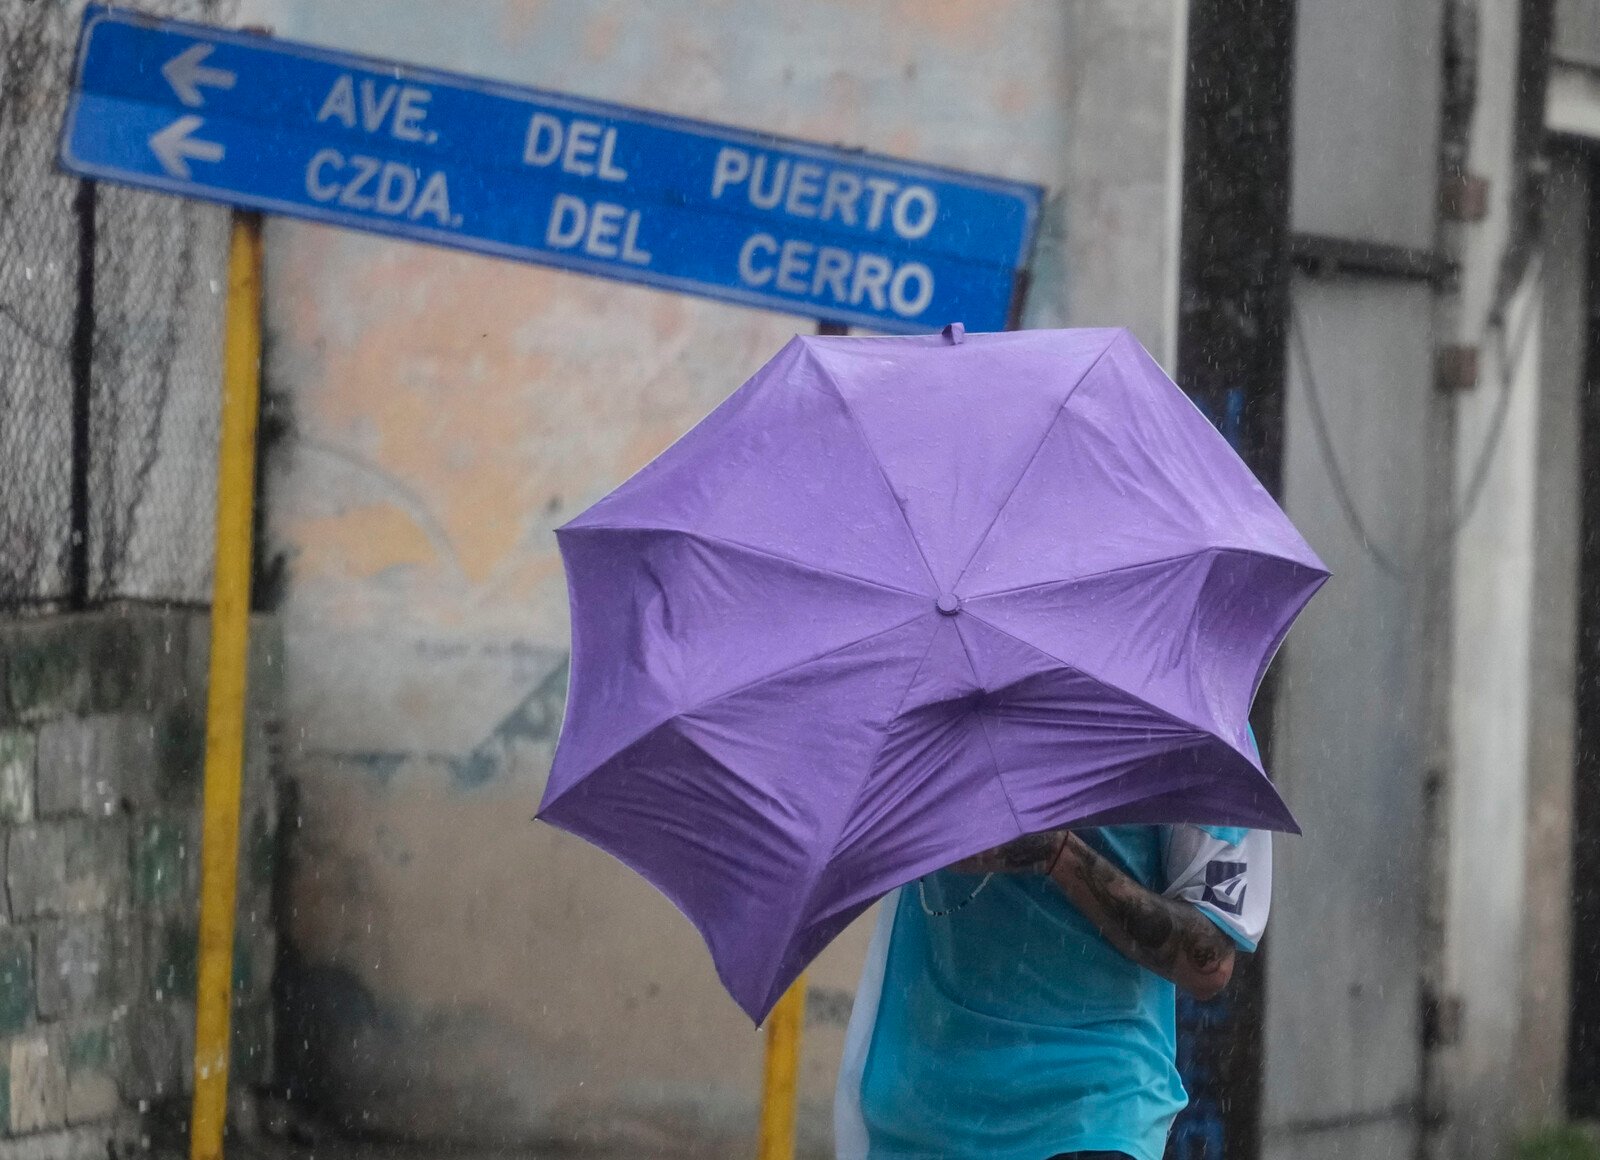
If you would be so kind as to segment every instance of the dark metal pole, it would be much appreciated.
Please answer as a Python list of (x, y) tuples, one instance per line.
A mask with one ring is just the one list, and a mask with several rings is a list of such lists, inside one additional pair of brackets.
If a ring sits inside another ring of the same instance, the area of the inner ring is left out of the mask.
[(92, 379), (95, 315), (96, 189), (94, 181), (80, 181), (74, 203), (78, 232), (77, 298), (70, 354), (70, 370), (72, 387), (71, 430), (70, 529), (68, 567), (68, 601), (73, 610), (86, 608), (90, 601), (89, 553)]
[(1576, 752), (1573, 812), (1572, 918), (1570, 1039), (1568, 1045), (1567, 1114), (1587, 1119), (1600, 1114), (1600, 974), (1595, 967), (1600, 957), (1600, 178), (1600, 167), (1591, 166), (1587, 295), (1587, 358), (1582, 396), (1582, 468), (1580, 490), (1584, 534), (1580, 542), (1579, 619), (1576, 695)]
[[(1281, 495), (1290, 259), (1290, 185), (1294, 0), (1192, 0), (1189, 14), (1184, 129), (1177, 378), (1271, 492)], [(1211, 1003), (1183, 1002), (1180, 1006), (1180, 1066), (1193, 1101), (1175, 1127), (1168, 1154), (1176, 1160), (1253, 1160), (1260, 1155), (1264, 982), (1261, 954), (1244, 959), (1227, 994)], [(1257, 698), (1254, 716), (1257, 736), (1270, 769), (1272, 684), (1270, 679)]]

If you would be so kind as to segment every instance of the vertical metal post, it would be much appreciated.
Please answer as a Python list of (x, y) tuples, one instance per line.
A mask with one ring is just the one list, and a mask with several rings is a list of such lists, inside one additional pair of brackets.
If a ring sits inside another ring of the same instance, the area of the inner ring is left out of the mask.
[(1600, 1115), (1600, 980), (1594, 967), (1600, 957), (1600, 166), (1590, 166), (1587, 293), (1587, 364), (1583, 374), (1580, 497), (1583, 530), (1579, 540), (1579, 624), (1576, 675), (1576, 757), (1574, 773), (1571, 922), (1571, 982), (1566, 1100), (1569, 1116), (1586, 1119)]
[(243, 761), (251, 583), (252, 518), (259, 391), (262, 261), (260, 216), (253, 213), (235, 212), (230, 243), (223, 366), (223, 389), (207, 720), (193, 1109), (191, 1123), (190, 1160), (221, 1160), (227, 1105), (240, 805)]
[[(1281, 495), (1290, 261), (1290, 178), (1295, 5), (1292, 0), (1192, 0), (1188, 14), (1181, 215), (1177, 380), (1217, 425), (1270, 492)], [(1228, 993), (1207, 1004), (1183, 1000), (1179, 1013), (1179, 1066), (1192, 1101), (1175, 1126), (1167, 1155), (1186, 1160), (1253, 1160), (1260, 1155), (1264, 1006), (1263, 957), (1246, 956)], [(1271, 712), (1276, 676), (1270, 672), (1253, 709), (1256, 733), (1270, 769), (1273, 747)]]
[[(769, 1015), (766, 1027), (764, 1079), (758, 1155), (759, 1160), (792, 1160), (794, 1153), (797, 1091), (806, 999), (806, 981), (803, 975), (794, 982)], [(816, 334), (839, 336), (849, 334), (848, 325), (822, 321), (817, 327)]]
[(758, 1153), (759, 1160), (792, 1160), (794, 1153), (798, 1076), (804, 1019), (806, 982), (803, 974), (778, 1002), (767, 1020), (764, 1077), (764, 1091)]
[(73, 204), (78, 231), (77, 295), (70, 358), (72, 392), (71, 417), (70, 513), (68, 561), (68, 601), (71, 608), (80, 610), (88, 606), (90, 595), (89, 560), (89, 521), (91, 450), (92, 370), (95, 317), (96, 210), (97, 195), (94, 181), (80, 180)]

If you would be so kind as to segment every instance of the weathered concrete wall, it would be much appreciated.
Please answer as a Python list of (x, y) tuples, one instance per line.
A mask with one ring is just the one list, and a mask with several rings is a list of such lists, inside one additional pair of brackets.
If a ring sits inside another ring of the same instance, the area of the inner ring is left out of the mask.
[[(1427, 287), (1360, 280), (1298, 280), (1293, 292), (1312, 372), (1296, 366), (1290, 384), (1285, 486), (1287, 509), (1336, 577), (1303, 615), (1277, 663), (1280, 693), (1275, 744), (1276, 774), (1306, 833), (1275, 843), (1273, 920), (1266, 956), (1267, 996), (1264, 1155), (1274, 1160), (1307, 1160), (1351, 1156), (1372, 1160), (1405, 1160), (1415, 1154), (1420, 1045), (1419, 998), (1424, 851), (1422, 847), (1424, 612), (1430, 593), (1417, 580), (1427, 562), (1423, 497), (1427, 455), (1430, 295)], [(1333, 471), (1340, 469), (1373, 543), (1406, 574), (1396, 576), (1363, 548), (1336, 499)], [(1320, 421), (1342, 458), (1333, 469), (1317, 446)]]
[[(209, 623), (203, 615), (131, 609), (0, 623), (0, 838), (4, 844), (5, 889), (0, 899), (0, 1155), (57, 1160), (107, 1157), (109, 1147), (143, 1135), (139, 1113), (168, 1103), (181, 1105), (192, 1079), (200, 817)], [(271, 992), (276, 940), (272, 911), (278, 821), (269, 741), (277, 720), (279, 649), (269, 621), (258, 621), (253, 663), (239, 900), (233, 1069), (243, 1093), (272, 1078)]]
[[(291, 430), (271, 459), (271, 540), (291, 569), (285, 604), (290, 753), (300, 820), (290, 882), (290, 1070), (303, 1093), (358, 1127), (420, 1135), (623, 1138), (659, 1155), (673, 1138), (696, 1138), (701, 1156), (747, 1148), (759, 1087), (760, 1039), (719, 989), (693, 929), (645, 884), (584, 844), (530, 823), (561, 715), (567, 635), (565, 591), (551, 530), (638, 468), (734, 389), (806, 322), (532, 268), (278, 222), (269, 227), (269, 387)], [(1177, 115), (1173, 103), (1181, 3), (1032, 0), (787, 4), (776, 0), (439, 4), (255, 0), (241, 16), (285, 36), (1040, 182), (1053, 191), (1036, 256), (1030, 325), (1129, 324), (1159, 356), (1171, 345)], [(820, 1147), (843, 1020), (863, 943), (854, 931), (811, 974), (816, 1022), (806, 1046), (803, 1131)]]
[(1499, 303), (1507, 251), (1521, 245), (1513, 137), (1516, 108), (1519, 4), (1503, 0), (1480, 6), (1478, 101), (1470, 141), (1470, 168), (1491, 183), (1487, 217), (1463, 233), (1461, 315), (1452, 341), (1481, 346), (1481, 381), (1457, 400), (1457, 503), (1482, 473), (1472, 512), (1452, 546), (1456, 580), (1449, 800), (1449, 845), (1445, 982), (1461, 1009), (1459, 1041), (1440, 1050), (1440, 1063), (1449, 1090), (1449, 1155), (1476, 1159), (1500, 1156), (1506, 1140), (1523, 1127), (1564, 1114), (1575, 665), (1578, 516), (1579, 394), (1583, 354), (1581, 287), (1586, 276), (1585, 199), (1566, 170), (1553, 173), (1545, 219), (1551, 234), (1508, 303)]
[[(1267, 946), (1263, 1154), (1271, 1160), (1411, 1160), (1418, 1147), (1421, 1068), (1420, 984), (1424, 953), (1424, 794), (1428, 737), (1429, 517), (1427, 499), (1438, 448), (1433, 420), (1434, 293), (1427, 282), (1335, 272), (1294, 279), (1285, 410), (1285, 501), (1287, 510), (1335, 575), (1296, 627), (1279, 659), (1275, 771), (1306, 832), (1276, 843), (1273, 918)], [(1428, 250), (1436, 235), (1442, 6), (1439, 0), (1350, 0), (1297, 6), (1292, 226), (1301, 233)]]

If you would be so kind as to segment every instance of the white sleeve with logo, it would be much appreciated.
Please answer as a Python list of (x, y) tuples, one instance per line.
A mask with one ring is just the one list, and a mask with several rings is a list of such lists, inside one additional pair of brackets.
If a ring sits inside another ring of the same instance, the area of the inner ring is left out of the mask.
[(1226, 932), (1243, 949), (1254, 952), (1265, 928), (1270, 908), (1272, 877), (1270, 832), (1181, 825), (1170, 828), (1166, 857), (1167, 887), (1163, 896), (1190, 902)]

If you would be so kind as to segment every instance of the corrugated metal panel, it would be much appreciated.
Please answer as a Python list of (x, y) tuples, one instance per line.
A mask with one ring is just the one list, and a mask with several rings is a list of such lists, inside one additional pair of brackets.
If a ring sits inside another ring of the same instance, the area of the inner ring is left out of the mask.
[[(1424, 283), (1351, 279), (1297, 284), (1294, 294), (1306, 357), (1292, 360), (1287, 412), (1285, 490), (1288, 510), (1335, 574), (1291, 636), (1282, 658), (1274, 761), (1279, 779), (1307, 834), (1279, 840), (1268, 976), (1263, 1132), (1269, 1158), (1323, 1154), (1399, 1160), (1412, 1155), (1420, 1074), (1419, 983), (1421, 935), (1424, 650), (1419, 639), (1424, 586), (1392, 573), (1416, 573), (1423, 566), (1432, 294)], [(1364, 546), (1339, 496), (1342, 489), (1382, 559)]]
[(1435, 148), (1440, 106), (1441, 6), (1438, 0), (1308, 0), (1299, 6), (1295, 68), (1295, 157), (1292, 217), (1295, 230), (1398, 245), (1424, 247), (1433, 244), (1437, 162)]

